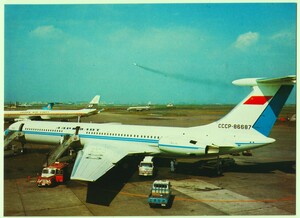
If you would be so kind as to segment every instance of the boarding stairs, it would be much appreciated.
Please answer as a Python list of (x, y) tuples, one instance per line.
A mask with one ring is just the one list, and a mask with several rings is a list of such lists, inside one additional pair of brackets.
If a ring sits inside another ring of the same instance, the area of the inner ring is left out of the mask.
[[(44, 166), (48, 166), (57, 161), (59, 161), (59, 160), (62, 156), (67, 150), (68, 149), (72, 146), (76, 144), (80, 144), (80, 139), (78, 135), (65, 135), (63, 139), (61, 144), (60, 144), (51, 151), (47, 158), (47, 163), (44, 164)], [(65, 157), (64, 159), (66, 159)]]
[(4, 142), (4, 149), (5, 149), (15, 140), (17, 140), (21, 142), (21, 143), (25, 143), (25, 139), (24, 134), (22, 131), (18, 131), (16, 132), (12, 132), (8, 135), (5, 137)]

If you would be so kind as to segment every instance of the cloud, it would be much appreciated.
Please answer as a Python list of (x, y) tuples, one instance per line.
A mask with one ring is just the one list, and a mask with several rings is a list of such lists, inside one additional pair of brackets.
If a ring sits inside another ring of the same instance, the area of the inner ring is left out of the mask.
[[(65, 54), (70, 51), (71, 53), (80, 51), (82, 53), (81, 54), (85, 52), (87, 48), (90, 48), (91, 44), (89, 41), (75, 35), (69, 34), (69, 33), (62, 30), (63, 29), (58, 28), (53, 25), (46, 25), (42, 26), (37, 27), (29, 33), (29, 37), (33, 40), (39, 39), (39, 43), (42, 43), (38, 46), (46, 51), (47, 48), (49, 52), (54, 49), (57, 53), (58, 52)], [(51, 43), (47, 42), (51, 41)]]
[(288, 46), (295, 46), (296, 44), (296, 35), (295, 31), (291, 30), (283, 30), (281, 31), (276, 33), (271, 36), (270, 38), (272, 41), (273, 42)]
[(148, 28), (141, 30), (136, 29), (132, 28), (125, 27), (112, 33), (109, 37), (110, 42), (114, 44), (118, 44), (126, 42), (131, 48), (145, 50), (143, 51), (159, 52), (157, 53), (174, 51), (175, 52), (182, 51), (186, 51), (193, 52), (198, 51), (199, 48), (204, 45), (207, 38), (202, 32), (194, 28), (184, 27), (155, 28)]
[(62, 37), (64, 35), (63, 31), (58, 28), (57, 28), (52, 25), (48, 25), (44, 26), (40, 26), (34, 29), (30, 34), (30, 35), (38, 38), (49, 39), (56, 39)]
[(163, 49), (169, 51), (178, 51), (182, 50), (197, 51), (201, 45), (203, 45), (205, 38), (202, 33), (198, 30), (193, 28), (183, 27), (173, 27), (165, 29), (161, 28), (153, 28), (149, 29), (141, 36), (140, 40), (137, 40), (137, 45), (143, 47), (159, 51)]
[(244, 50), (253, 45), (258, 41), (259, 37), (259, 33), (250, 31), (250, 32), (245, 33), (238, 36), (237, 40), (234, 42), (233, 46), (237, 49)]

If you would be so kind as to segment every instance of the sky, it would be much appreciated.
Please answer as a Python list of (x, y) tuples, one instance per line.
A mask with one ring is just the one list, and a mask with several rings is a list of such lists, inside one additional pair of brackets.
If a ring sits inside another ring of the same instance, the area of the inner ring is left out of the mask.
[[(11, 102), (66, 102), (89, 101), (97, 94), (101, 95), (101, 102), (120, 104), (145, 104), (149, 102), (153, 104), (235, 104), (242, 100), (250, 91), (250, 87), (236, 87), (231, 82), (236, 79), (252, 77), (277, 77), (296, 74), (296, 3), (219, 3), (221, 4), (196, 3), (182, 4), (119, 4), (41, 5), (14, 5), (6, 4), (4, 10), (5, 17), (4, 42), (4, 102)], [(295, 104), (295, 87), (287, 103)]]

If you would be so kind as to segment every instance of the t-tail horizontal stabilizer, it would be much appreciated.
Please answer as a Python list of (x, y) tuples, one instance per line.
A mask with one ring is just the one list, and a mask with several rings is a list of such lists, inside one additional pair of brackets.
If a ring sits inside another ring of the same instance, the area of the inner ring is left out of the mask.
[(278, 116), (291, 92), (296, 81), (296, 75), (277, 78), (254, 78), (242, 79), (233, 81), (233, 84), (240, 86), (253, 86), (253, 91), (242, 101), (226, 116), (220, 120), (216, 122), (218, 126), (225, 125), (235, 125), (238, 127), (248, 129), (252, 128), (256, 130), (265, 136), (268, 136)]

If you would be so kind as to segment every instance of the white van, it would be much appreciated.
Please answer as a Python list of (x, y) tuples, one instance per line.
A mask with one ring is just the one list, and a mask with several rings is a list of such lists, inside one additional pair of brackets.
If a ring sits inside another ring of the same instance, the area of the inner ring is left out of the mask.
[(139, 172), (139, 176), (152, 176), (154, 175), (154, 171), (153, 156), (146, 156), (140, 163), (138, 166)]

